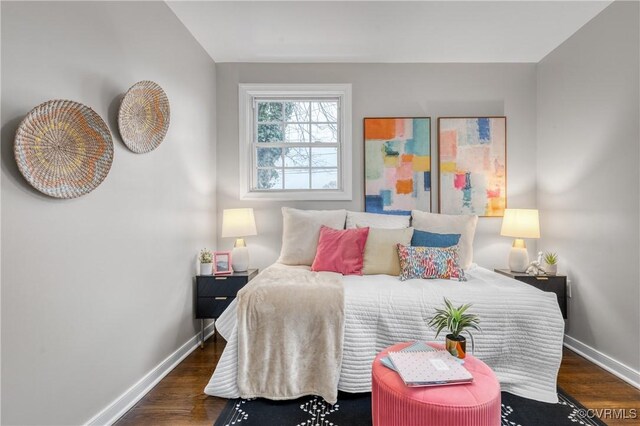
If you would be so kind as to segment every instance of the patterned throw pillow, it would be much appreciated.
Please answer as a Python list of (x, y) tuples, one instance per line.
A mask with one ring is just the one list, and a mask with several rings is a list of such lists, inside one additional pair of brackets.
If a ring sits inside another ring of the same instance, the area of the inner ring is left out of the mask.
[(399, 276), (401, 281), (412, 279), (432, 279), (436, 278), (449, 279), (456, 279), (459, 281), (466, 281), (463, 269), (459, 266), (458, 251), (457, 246), (443, 248), (429, 247), (413, 247), (400, 244), (397, 245), (401, 271)]

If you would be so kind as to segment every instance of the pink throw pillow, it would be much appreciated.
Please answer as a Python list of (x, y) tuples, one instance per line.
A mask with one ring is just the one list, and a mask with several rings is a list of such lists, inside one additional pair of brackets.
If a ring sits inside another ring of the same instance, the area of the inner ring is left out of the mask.
[(364, 251), (365, 246), (368, 236), (369, 228), (365, 228), (338, 230), (324, 226), (322, 226), (320, 232), (318, 245), (315, 258), (311, 268), (314, 271), (327, 271), (340, 273), (344, 275), (362, 275)]

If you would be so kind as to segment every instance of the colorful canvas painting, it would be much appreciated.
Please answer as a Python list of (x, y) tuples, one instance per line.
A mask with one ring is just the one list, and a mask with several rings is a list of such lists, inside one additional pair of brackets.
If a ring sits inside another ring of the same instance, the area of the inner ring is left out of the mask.
[(479, 118), (438, 118), (439, 174), (440, 189), (439, 194), (440, 213), (449, 214), (475, 214), (479, 216), (502, 217), (506, 206), (506, 117), (483, 117)]
[(412, 209), (431, 211), (431, 185), (430, 118), (364, 118), (365, 171), (365, 211), (373, 213), (403, 215), (410, 215)]

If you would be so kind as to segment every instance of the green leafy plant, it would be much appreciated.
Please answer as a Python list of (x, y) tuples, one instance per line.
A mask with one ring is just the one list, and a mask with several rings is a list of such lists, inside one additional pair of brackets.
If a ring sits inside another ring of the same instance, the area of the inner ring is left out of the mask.
[(199, 255), (199, 259), (201, 263), (212, 263), (213, 259), (213, 255), (212, 252), (205, 248), (201, 250)]
[(479, 324), (479, 316), (465, 312), (473, 305), (471, 304), (463, 304), (456, 308), (452, 304), (447, 298), (444, 298), (445, 309), (436, 309), (436, 313), (429, 323), (429, 326), (436, 329), (436, 339), (442, 330), (447, 329), (452, 336), (456, 339), (465, 331), (471, 339), (473, 345), (474, 345), (472, 333), (468, 330), (473, 329), (481, 332)]
[(557, 264), (558, 261), (558, 257), (557, 253), (553, 252), (546, 252), (544, 255), (544, 259), (547, 264), (549, 265), (553, 265)]

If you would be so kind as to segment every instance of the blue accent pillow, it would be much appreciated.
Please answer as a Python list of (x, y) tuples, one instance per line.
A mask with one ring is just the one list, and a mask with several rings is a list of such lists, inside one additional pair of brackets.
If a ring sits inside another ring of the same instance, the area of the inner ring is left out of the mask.
[(454, 246), (458, 244), (461, 234), (441, 234), (424, 231), (414, 230), (413, 236), (411, 242), (411, 246), (428, 247), (434, 247), (441, 248)]

